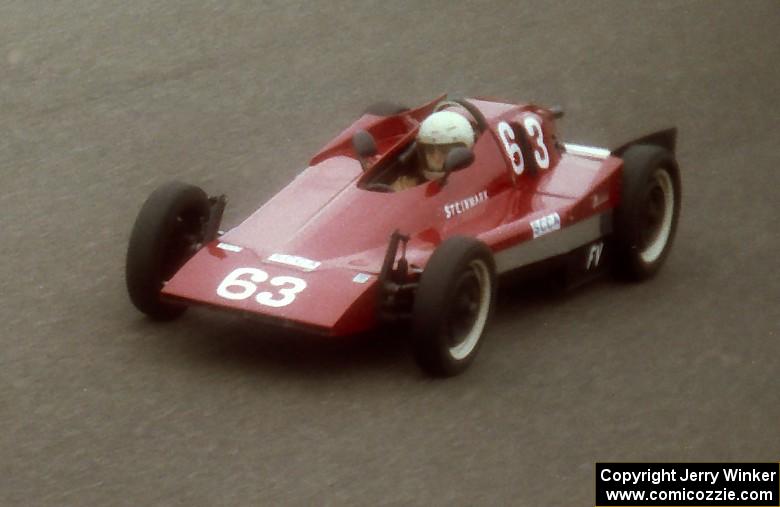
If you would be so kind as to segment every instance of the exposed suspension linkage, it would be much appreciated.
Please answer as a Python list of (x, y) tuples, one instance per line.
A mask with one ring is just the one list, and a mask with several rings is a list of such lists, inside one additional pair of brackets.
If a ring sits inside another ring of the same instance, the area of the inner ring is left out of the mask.
[[(379, 277), (379, 292), (378, 305), (379, 319), (385, 321), (394, 321), (405, 320), (411, 317), (414, 293), (418, 285), (417, 281), (410, 279), (408, 262), (406, 258), (406, 249), (410, 236), (401, 234), (397, 229), (391, 236)], [(399, 258), (398, 254), (399, 245), (401, 250)]]
[(203, 225), (203, 238), (201, 243), (204, 245), (209, 243), (218, 237), (220, 233), (219, 228), (221, 221), (227, 202), (226, 196), (224, 194), (217, 197), (209, 197), (210, 211), (208, 219)]

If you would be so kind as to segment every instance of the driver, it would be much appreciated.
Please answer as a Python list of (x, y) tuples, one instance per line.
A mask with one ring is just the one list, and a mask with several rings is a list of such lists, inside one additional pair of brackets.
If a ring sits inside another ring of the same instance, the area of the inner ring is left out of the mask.
[(418, 185), (425, 182), (438, 179), (444, 176), (444, 165), (447, 155), (451, 149), (457, 146), (472, 147), (475, 140), (474, 130), (470, 122), (461, 114), (447, 110), (443, 110), (430, 115), (421, 123), (417, 137), (417, 174), (411, 175), (401, 175), (391, 185), (394, 191), (401, 191)]

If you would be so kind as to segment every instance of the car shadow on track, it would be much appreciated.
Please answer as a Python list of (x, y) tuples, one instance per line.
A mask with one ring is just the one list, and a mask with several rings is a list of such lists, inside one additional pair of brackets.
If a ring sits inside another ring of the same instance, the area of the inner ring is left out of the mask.
[(526, 274), (515, 276), (510, 275), (501, 279), (498, 294), (498, 298), (496, 310), (499, 315), (505, 311), (510, 312), (517, 311), (519, 307), (525, 308), (529, 307), (534, 308), (547, 306), (551, 304), (564, 304), (568, 301), (576, 299), (592, 291), (601, 289), (608, 286), (622, 285), (610, 277), (603, 274), (591, 279), (580, 279), (573, 282), (568, 282), (560, 275), (543, 273), (535, 276), (530, 276)]
[[(223, 369), (239, 369), (251, 372), (259, 371), (296, 377), (321, 378), (349, 375), (409, 376), (427, 378), (417, 367), (412, 359), (408, 325), (346, 337), (325, 337), (273, 326), (249, 317), (245, 318), (201, 308), (192, 308), (180, 319), (174, 322), (158, 324), (139, 317), (137, 324), (144, 334), (155, 335), (152, 349), (156, 355), (161, 352), (175, 357), (177, 362), (218, 364)], [(588, 292), (590, 287), (614, 282), (593, 282), (577, 288), (564, 288), (554, 280), (512, 281), (502, 283), (498, 293), (494, 320), (521, 319), (526, 312), (556, 311), (555, 306)]]
[(159, 347), (157, 351), (167, 353), (187, 362), (218, 364), (227, 369), (236, 368), (249, 371), (260, 371), (318, 378), (392, 369), (415, 371), (408, 350), (408, 343), (404, 329), (381, 331), (345, 337), (318, 336), (277, 327), (249, 318), (244, 318), (194, 307), (175, 323), (158, 324), (147, 321), (138, 324), (151, 329), (158, 338)]

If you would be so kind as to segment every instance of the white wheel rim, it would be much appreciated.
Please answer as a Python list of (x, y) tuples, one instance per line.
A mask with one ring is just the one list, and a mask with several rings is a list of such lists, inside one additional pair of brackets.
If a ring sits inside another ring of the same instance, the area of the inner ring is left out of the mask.
[(490, 274), (487, 265), (481, 259), (476, 259), (470, 262), (469, 267), (477, 277), (479, 285), (479, 307), (477, 316), (470, 330), (461, 342), (449, 348), (449, 353), (454, 360), (462, 360), (469, 356), (475, 349), (479, 341), (486, 324), (492, 296), (492, 291)]
[(663, 194), (664, 203), (663, 210), (663, 217), (658, 231), (655, 237), (640, 253), (640, 257), (643, 262), (649, 264), (655, 262), (662, 254), (669, 239), (671, 232), (674, 210), (674, 187), (670, 176), (667, 170), (659, 169), (654, 174), (655, 183), (659, 186)]

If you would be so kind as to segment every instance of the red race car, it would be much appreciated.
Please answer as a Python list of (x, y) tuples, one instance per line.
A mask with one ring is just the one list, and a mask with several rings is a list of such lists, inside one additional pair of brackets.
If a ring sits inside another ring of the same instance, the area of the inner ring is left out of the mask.
[(131, 300), (142, 313), (159, 320), (178, 318), (188, 305), (199, 304), (265, 317), (272, 322), (330, 336), (346, 335), (397, 322), (408, 322), (416, 360), (426, 372), (443, 376), (461, 373), (476, 356), (495, 301), (499, 275), (551, 266), (571, 279), (581, 279), (609, 268), (626, 279), (643, 280), (657, 272), (670, 250), (680, 210), (680, 177), (675, 155), (676, 130), (660, 131), (611, 150), (564, 143), (556, 135), (556, 121), (563, 112), (530, 104), (513, 104), (484, 99), (437, 99), (414, 109), (378, 103), (315, 155), (307, 169), (241, 224), (223, 233), (219, 228), (226, 197), (209, 197), (198, 187), (176, 182), (161, 186), (145, 201), (132, 230), (126, 261), (126, 281)]

